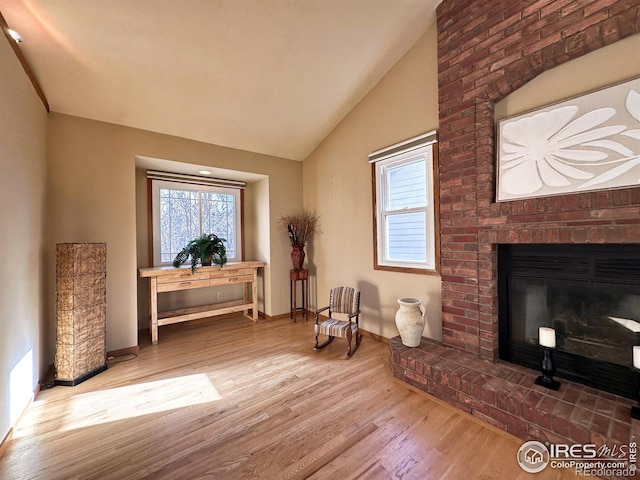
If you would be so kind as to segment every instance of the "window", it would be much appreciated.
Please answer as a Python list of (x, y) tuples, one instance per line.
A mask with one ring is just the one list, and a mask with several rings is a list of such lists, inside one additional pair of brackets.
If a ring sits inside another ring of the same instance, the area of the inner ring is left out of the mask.
[(194, 184), (153, 179), (152, 184), (153, 246), (153, 265), (170, 264), (181, 249), (191, 240), (203, 234), (213, 233), (226, 240), (225, 245), (227, 252), (228, 261), (241, 261), (241, 190), (237, 188)]
[(375, 232), (374, 265), (376, 269), (414, 272), (419, 273), (435, 272), (437, 268), (436, 250), (437, 252), (435, 193), (433, 172), (437, 153), (435, 139), (435, 131), (375, 152), (369, 156), (374, 178), (374, 216)]

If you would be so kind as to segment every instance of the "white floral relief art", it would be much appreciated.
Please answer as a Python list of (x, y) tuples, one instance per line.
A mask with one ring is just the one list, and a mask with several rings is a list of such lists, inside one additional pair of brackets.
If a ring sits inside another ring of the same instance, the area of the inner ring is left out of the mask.
[(497, 201), (635, 186), (640, 184), (640, 78), (583, 96), (579, 98), (499, 122), (498, 175)]

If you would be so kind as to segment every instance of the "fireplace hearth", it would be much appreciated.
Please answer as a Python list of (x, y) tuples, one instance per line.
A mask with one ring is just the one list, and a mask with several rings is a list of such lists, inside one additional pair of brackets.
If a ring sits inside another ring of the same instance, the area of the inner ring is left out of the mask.
[(538, 345), (538, 328), (544, 326), (555, 328), (558, 346), (554, 352), (555, 376), (629, 398), (636, 398), (638, 387), (638, 373), (632, 366), (632, 347), (640, 344), (640, 245), (621, 245), (520, 244), (498, 246), (499, 355), (502, 360), (538, 370), (544, 350)]

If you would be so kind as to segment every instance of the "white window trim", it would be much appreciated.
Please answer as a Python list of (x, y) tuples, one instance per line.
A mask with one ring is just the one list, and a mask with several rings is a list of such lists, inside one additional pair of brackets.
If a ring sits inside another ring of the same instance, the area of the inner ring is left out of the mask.
[[(384, 270), (404, 271), (418, 273), (437, 273), (438, 267), (438, 258), (437, 251), (438, 245), (437, 228), (436, 189), (434, 174), (434, 167), (437, 159), (436, 142), (436, 132), (434, 131), (377, 151), (369, 155), (375, 185), (374, 212), (375, 234), (376, 232), (374, 268)], [(426, 216), (426, 235), (427, 243), (426, 248), (427, 258), (425, 262), (417, 262), (393, 260), (387, 259), (386, 253), (387, 245), (385, 233), (386, 227), (385, 218), (394, 211), (385, 211), (386, 199), (386, 179), (383, 170), (415, 161), (416, 156), (424, 155), (425, 160), (427, 203), (426, 207), (402, 209), (401, 212), (424, 211)]]
[(153, 245), (153, 266), (171, 265), (173, 261), (162, 262), (160, 255), (160, 212), (159, 201), (160, 189), (164, 188), (180, 190), (201, 191), (215, 192), (234, 195), (236, 204), (235, 213), (236, 236), (235, 249), (236, 255), (233, 257), (228, 257), (226, 261), (231, 262), (241, 261), (242, 249), (242, 226), (241, 219), (242, 217), (241, 190), (237, 188), (233, 188), (189, 183), (172, 181), (152, 179), (151, 183), (152, 195), (152, 221), (153, 229), (152, 233)]

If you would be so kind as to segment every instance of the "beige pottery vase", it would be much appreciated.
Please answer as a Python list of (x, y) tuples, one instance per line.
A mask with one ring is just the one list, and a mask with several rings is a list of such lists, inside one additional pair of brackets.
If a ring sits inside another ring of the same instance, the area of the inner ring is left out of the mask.
[(420, 345), (426, 321), (426, 311), (420, 299), (407, 297), (397, 299), (400, 308), (396, 313), (395, 320), (403, 345), (410, 347), (416, 347)]

